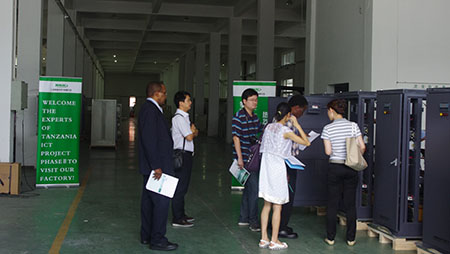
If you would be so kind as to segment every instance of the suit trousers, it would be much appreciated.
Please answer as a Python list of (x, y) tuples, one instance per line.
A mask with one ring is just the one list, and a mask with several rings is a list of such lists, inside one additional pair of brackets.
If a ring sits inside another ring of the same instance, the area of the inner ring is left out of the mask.
[(170, 200), (169, 198), (159, 194), (150, 191), (146, 189), (146, 185), (149, 177), (149, 175), (143, 175), (143, 187), (141, 201), (141, 240), (150, 241), (151, 244), (166, 244), (169, 240), (165, 237), (166, 231), (166, 227), (168, 216), (168, 212)]
[(338, 164), (330, 163), (328, 173), (328, 185), (327, 218), (327, 238), (333, 241), (336, 235), (337, 213), (340, 200), (343, 198), (344, 209), (346, 214), (347, 224), (347, 230), (346, 239), (352, 242), (355, 238), (356, 230), (356, 192), (358, 180), (358, 173), (354, 170), (342, 164)]
[(283, 205), (282, 207), (281, 216), (280, 227), (280, 231), (284, 231), (283, 230), (287, 231), (288, 229), (288, 225), (292, 212), (295, 194), (296, 188), (297, 170), (289, 168), (286, 164), (287, 172), (289, 179), (288, 184), (292, 187), (290, 188), (289, 189), (289, 202)]
[(176, 222), (182, 220), (186, 216), (185, 211), (185, 196), (188, 190), (189, 185), (191, 177), (192, 168), (193, 162), (193, 157), (191, 152), (183, 152), (183, 163), (181, 168), (175, 169), (175, 175), (179, 180), (174, 196), (172, 200), (172, 209), (173, 221)]

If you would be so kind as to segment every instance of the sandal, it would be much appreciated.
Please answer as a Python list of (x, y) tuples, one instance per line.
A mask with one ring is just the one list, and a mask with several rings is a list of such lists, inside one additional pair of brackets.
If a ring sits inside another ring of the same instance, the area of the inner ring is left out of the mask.
[(270, 242), (265, 240), (261, 239), (259, 243), (259, 247), (262, 248), (268, 248), (270, 244)]
[(287, 243), (285, 242), (281, 242), (283, 243), (279, 244), (275, 242), (271, 241), (269, 247), (270, 250), (278, 250), (287, 249), (288, 247)]

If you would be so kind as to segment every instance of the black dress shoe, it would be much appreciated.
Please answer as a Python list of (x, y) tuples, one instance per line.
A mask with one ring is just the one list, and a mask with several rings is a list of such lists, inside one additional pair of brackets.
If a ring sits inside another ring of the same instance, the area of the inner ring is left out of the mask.
[(298, 234), (294, 232), (289, 232), (286, 230), (281, 230), (283, 231), (279, 231), (278, 237), (281, 238), (295, 239), (298, 238)]
[(167, 244), (152, 244), (150, 245), (150, 249), (155, 250), (165, 251), (169, 251), (176, 250), (178, 248), (178, 244), (169, 242), (165, 243)]
[(141, 238), (141, 242), (140, 240), (141, 244), (146, 245), (150, 244), (150, 241), (148, 240), (142, 240)]

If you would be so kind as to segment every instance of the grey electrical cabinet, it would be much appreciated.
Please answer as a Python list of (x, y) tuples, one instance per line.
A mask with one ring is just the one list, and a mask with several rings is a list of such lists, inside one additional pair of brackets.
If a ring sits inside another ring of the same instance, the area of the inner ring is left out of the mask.
[(94, 99), (92, 101), (91, 128), (91, 147), (116, 147), (117, 117), (116, 100)]

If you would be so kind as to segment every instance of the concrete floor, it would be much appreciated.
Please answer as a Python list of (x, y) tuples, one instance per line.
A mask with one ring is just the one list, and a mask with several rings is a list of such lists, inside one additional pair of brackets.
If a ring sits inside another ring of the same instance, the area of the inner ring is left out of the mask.
[[(123, 135), (119, 142), (117, 150), (109, 149), (89, 149), (87, 144), (81, 142), (80, 179), (87, 179), (85, 187), (66, 189), (67, 188), (39, 189), (24, 193), (20, 198), (0, 196), (0, 253), (50, 253), (105, 253), (158, 253), (139, 243), (141, 177), (138, 173), (136, 145), (134, 135), (133, 123), (123, 122)], [(181, 247), (173, 253), (263, 253), (278, 252), (258, 248), (259, 233), (251, 232), (248, 228), (237, 226), (241, 194), (230, 190), (231, 177), (227, 170), (231, 160), (231, 146), (226, 144), (221, 140), (209, 138), (199, 138), (196, 144), (196, 149), (191, 186), (187, 198), (187, 214), (196, 218), (195, 226), (191, 228), (174, 228), (169, 225), (167, 235), (170, 241), (178, 243)], [(308, 208), (295, 208), (290, 224), (299, 234), (299, 239), (287, 240), (290, 248), (279, 253), (398, 253), (411, 254), (416, 252), (400, 251), (394, 252), (390, 244), (379, 244), (377, 238), (369, 238), (366, 231), (359, 231), (357, 235), (357, 244), (353, 247), (346, 246), (344, 239), (345, 227), (339, 226), (335, 246), (328, 246), (323, 241), (325, 234), (325, 217), (319, 217)], [(34, 184), (34, 173), (28, 170), (27, 177), (30, 184)]]

